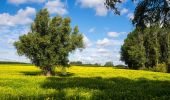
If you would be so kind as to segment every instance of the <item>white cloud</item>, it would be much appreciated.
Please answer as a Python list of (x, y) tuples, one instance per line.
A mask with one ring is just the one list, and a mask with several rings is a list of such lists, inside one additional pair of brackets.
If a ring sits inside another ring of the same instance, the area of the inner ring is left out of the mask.
[(119, 33), (117, 32), (109, 32), (106, 34), (110, 37), (119, 37)]
[(96, 15), (101, 16), (106, 16), (108, 11), (107, 10), (107, 9), (104, 4), (104, 1), (106, 0), (77, 0), (77, 4), (80, 4), (82, 6), (80, 7), (88, 8), (92, 8), (96, 11)]
[(0, 59), (0, 61), (6, 61), (19, 62), (25, 62), (29, 63), (30, 61), (30, 60), (23, 56), (18, 56), (15, 49), (9, 49), (11, 50), (7, 50), (3, 51), (5, 50), (0, 50), (0, 56), (1, 54)]
[(95, 32), (96, 29), (93, 27), (94, 28), (90, 28), (89, 31), (91, 33)]
[(125, 35), (127, 35), (127, 32), (114, 32), (112, 31), (107, 33), (108, 37), (115, 38)]
[(31, 3), (42, 3), (46, 1), (44, 0), (8, 0), (8, 2), (14, 4), (18, 4)]
[(17, 39), (18, 41), (19, 36), (24, 34), (29, 33), (27, 32), (31, 29), (30, 28), (27, 24), (27, 26), (21, 25), (17, 26), (4, 26), (0, 27), (0, 37), (1, 35), (0, 40), (0, 56), (1, 54), (0, 58), (1, 62), (2, 60), (5, 61), (16, 61), (25, 62), (29, 62), (28, 58), (27, 60), (26, 57), (19, 57), (17, 54), (16, 50), (13, 45), (13, 44)]
[(126, 16), (131, 20), (135, 19), (134, 18), (134, 14), (132, 13), (130, 13)]
[(15, 27), (9, 26), (2, 26), (4, 27), (0, 27), (0, 37), (1, 35), (0, 40), (0, 44), (2, 48), (0, 50), (4, 47), (7, 48), (13, 48), (13, 45), (14, 41), (18, 40), (19, 36), (25, 34), (27, 34), (28, 33), (30, 29), (29, 26), (13, 26)]
[(16, 15), (11, 15), (8, 13), (4, 13), (0, 14), (0, 25), (8, 26), (23, 25), (32, 23), (32, 21), (33, 21), (31, 17), (34, 15), (35, 15), (36, 11), (35, 9), (30, 7), (26, 7), (25, 11), (24, 9), (20, 9), (17, 13)]
[(109, 51), (107, 49), (103, 48), (99, 48), (97, 51), (100, 53), (107, 53)]
[(78, 50), (69, 56), (69, 60), (72, 61), (82, 61), (84, 63), (90, 63), (94, 64), (95, 63), (99, 63), (103, 65), (105, 64), (105, 62), (109, 61), (113, 61), (115, 65), (118, 64), (122, 64), (124, 63), (120, 61), (119, 51), (116, 51), (116, 52), (112, 50), (114, 48), (107, 49), (109, 48), (102, 48), (92, 47), (88, 47), (90, 48), (86, 48), (82, 51), (81, 52), (79, 51)]
[(100, 46), (108, 46), (112, 43), (111, 42), (108, 38), (104, 38), (103, 40), (98, 40), (96, 44)]
[(124, 9), (120, 9), (122, 10), (120, 11), (122, 15), (128, 13), (129, 10), (125, 8), (122, 8)]
[(83, 35), (83, 40), (85, 44), (85, 47), (88, 47), (92, 46), (92, 42), (86, 37), (88, 36)]
[(103, 48), (97, 48), (97, 51), (95, 52), (100, 53), (98, 54), (102, 57), (108, 57), (112, 55), (113, 55), (111, 51), (109, 49)]
[(51, 14), (56, 14), (63, 15), (68, 13), (68, 12), (65, 6), (67, 6), (59, 0), (55, 0), (53, 1), (49, 1), (45, 4), (45, 8), (47, 8)]
[(103, 38), (105, 39), (99, 40), (96, 42), (97, 46), (105, 47), (108, 46), (119, 46), (123, 44), (123, 41), (121, 40), (112, 40), (107, 38)]
[(8, 44), (13, 44), (16, 40), (11, 38), (10, 37), (7, 41)]

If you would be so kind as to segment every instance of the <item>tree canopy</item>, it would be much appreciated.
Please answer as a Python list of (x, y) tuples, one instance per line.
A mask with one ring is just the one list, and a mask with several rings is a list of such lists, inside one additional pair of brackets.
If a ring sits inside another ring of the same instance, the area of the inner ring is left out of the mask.
[(111, 67), (113, 67), (113, 65), (114, 67), (113, 62), (109, 61), (105, 63), (104, 66)]
[(53, 73), (55, 66), (60, 66), (67, 67), (68, 65), (69, 60), (68, 59), (69, 54), (78, 48), (83, 48), (84, 46), (82, 33), (81, 35), (79, 32), (78, 26), (74, 27), (73, 31), (70, 24), (71, 23), (71, 19), (69, 17), (65, 18), (63, 18), (60, 16), (56, 16), (52, 18), (50, 18), (49, 13), (47, 10), (48, 9), (41, 9), (37, 14), (35, 19), (33, 23), (32, 22), (31, 30), (29, 33), (19, 37), (19, 40), (14, 43), (14, 45), (16, 48), (19, 55), (24, 55), (30, 59), (32, 63), (39, 67), (43, 70), (46, 75), (50, 75)]
[[(137, 5), (134, 12), (134, 19), (132, 21), (135, 26), (144, 28), (148, 26), (154, 26), (155, 24), (159, 24), (161, 26), (165, 27), (169, 24), (170, 18), (170, 1), (168, 0), (133, 0), (131, 1), (136, 1), (137, 3)], [(117, 7), (116, 6), (117, 3), (120, 3), (124, 0), (106, 0), (105, 3), (105, 4), (107, 8), (112, 10), (118, 14), (119, 14), (119, 11)]]
[(128, 37), (126, 38), (122, 47), (121, 48), (121, 60), (125, 62), (129, 67), (129, 68), (138, 69), (141, 67), (154, 67), (160, 64), (164, 63), (168, 65), (170, 62), (170, 42), (169, 38), (170, 38), (169, 28), (161, 28), (158, 26), (152, 26), (154, 27), (146, 28), (143, 30), (136, 28), (133, 32), (129, 33)]

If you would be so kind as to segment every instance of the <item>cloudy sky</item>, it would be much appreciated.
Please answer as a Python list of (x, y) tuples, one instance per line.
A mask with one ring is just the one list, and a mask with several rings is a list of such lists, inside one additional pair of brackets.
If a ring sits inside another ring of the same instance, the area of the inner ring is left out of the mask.
[(73, 26), (78, 25), (81, 33), (84, 35), (84, 40), (86, 47), (83, 51), (76, 51), (69, 56), (70, 61), (81, 61), (85, 63), (95, 63), (97, 62), (102, 64), (107, 61), (111, 61), (115, 64), (124, 64), (120, 60), (120, 48), (123, 42), (127, 35), (133, 28), (131, 21), (133, 17), (134, 4), (132, 4), (131, 0), (125, 0), (122, 5), (118, 5), (119, 9), (121, 12), (121, 16), (114, 15), (112, 11), (107, 10), (104, 5), (104, 0), (66, 0), (51, 0), (0, 0), (0, 61), (15, 61), (30, 62), (25, 56), (19, 57), (14, 47), (13, 46), (13, 42), (17, 40), (20, 35), (27, 34), (30, 29), (30, 25), (33, 21), (37, 12), (42, 8), (46, 8), (49, 10), (51, 17), (58, 15), (65, 17), (71, 17), (72, 21), (71, 25)]

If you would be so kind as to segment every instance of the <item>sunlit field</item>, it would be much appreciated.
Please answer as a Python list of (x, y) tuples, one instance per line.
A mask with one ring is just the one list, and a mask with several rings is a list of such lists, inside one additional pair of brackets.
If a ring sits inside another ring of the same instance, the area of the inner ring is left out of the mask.
[(36, 67), (29, 65), (19, 64), (21, 65), (10, 64), (12, 65), (6, 64), (0, 64), (0, 100), (29, 99), (34, 99), (45, 100), (43, 99), (52, 100), (92, 100), (111, 100), (109, 99), (118, 100), (152, 100), (150, 99), (157, 100), (166, 100), (170, 99), (170, 74), (164, 73), (153, 72), (136, 70), (118, 69), (113, 68), (109, 67), (89, 67), (73, 66), (67, 69), (67, 76), (63, 76), (59, 73), (59, 69), (56, 69), (56, 76), (52, 77), (48, 77), (41, 75), (41, 71)]

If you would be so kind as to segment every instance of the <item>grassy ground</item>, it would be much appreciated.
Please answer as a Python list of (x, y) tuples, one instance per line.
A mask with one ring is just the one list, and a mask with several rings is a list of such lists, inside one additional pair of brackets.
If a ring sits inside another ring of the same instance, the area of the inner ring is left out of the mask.
[(6, 65), (0, 65), (0, 100), (3, 100), (7, 99), (11, 100), (20, 99), (37, 99), (42, 100), (46, 99), (48, 100), (52, 99), (57, 100), (108, 100), (112, 99), (115, 100), (152, 100), (150, 99), (157, 100), (170, 100), (170, 74), (145, 71), (140, 71), (120, 69), (109, 68), (95, 67), (76, 67), (74, 66), (68, 69), (67, 70), (69, 75), (65, 76), (46, 77), (40, 75), (40, 70), (33, 66), (17, 65), (10, 65), (4, 64)]

